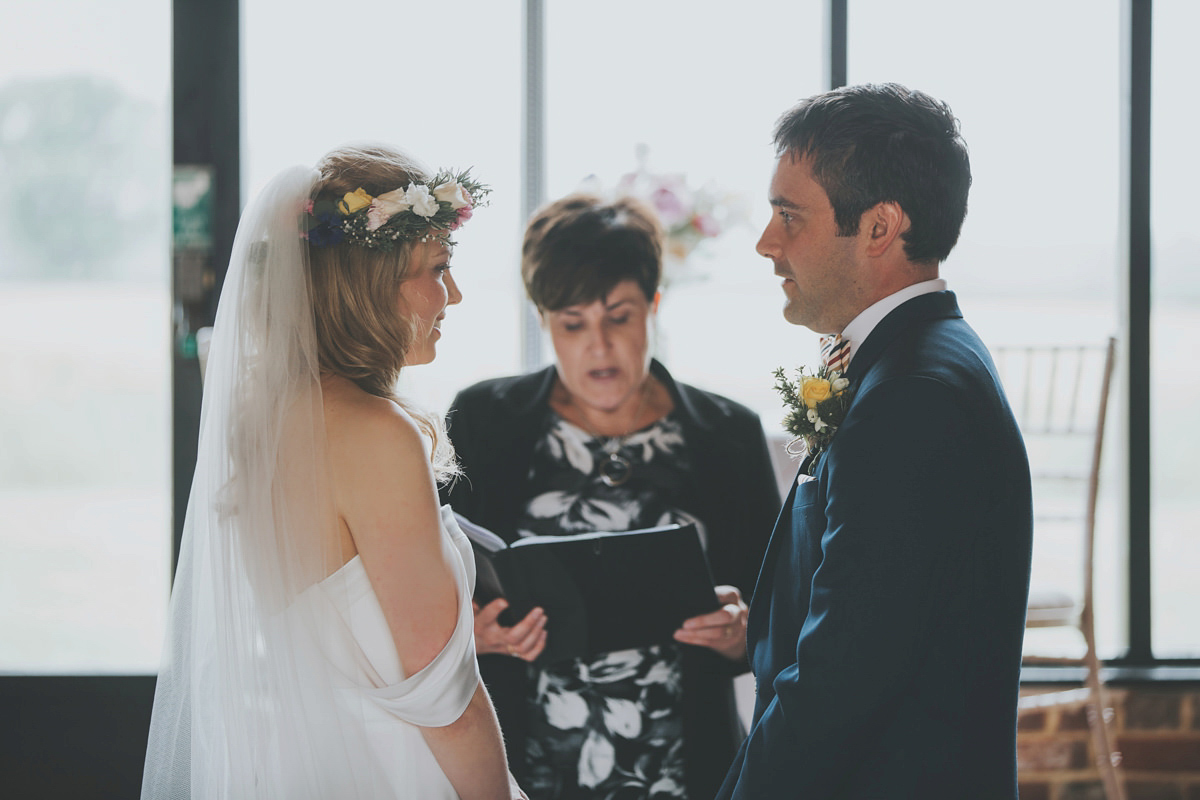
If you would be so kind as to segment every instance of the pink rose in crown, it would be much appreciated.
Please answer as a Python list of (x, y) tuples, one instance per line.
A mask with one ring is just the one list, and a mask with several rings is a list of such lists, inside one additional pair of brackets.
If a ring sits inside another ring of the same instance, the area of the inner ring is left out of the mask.
[(457, 209), (455, 218), (450, 225), (450, 231), (456, 230), (473, 216), (473, 209), (471, 205), (465, 205)]
[(409, 209), (411, 204), (407, 201), (406, 190), (398, 189), (380, 195), (373, 199), (367, 211), (367, 230), (376, 230), (396, 214)]

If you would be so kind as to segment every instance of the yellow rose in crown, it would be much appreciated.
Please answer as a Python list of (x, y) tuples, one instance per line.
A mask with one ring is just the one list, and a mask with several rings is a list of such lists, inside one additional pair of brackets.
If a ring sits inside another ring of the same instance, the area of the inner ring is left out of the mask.
[(373, 199), (365, 190), (360, 187), (353, 192), (346, 193), (338, 205), (340, 211), (344, 214), (352, 214), (370, 205)]
[(800, 389), (800, 395), (806, 407), (810, 409), (816, 409), (818, 404), (830, 398), (833, 394), (831, 383), (828, 379), (812, 376), (807, 376), (802, 379)]

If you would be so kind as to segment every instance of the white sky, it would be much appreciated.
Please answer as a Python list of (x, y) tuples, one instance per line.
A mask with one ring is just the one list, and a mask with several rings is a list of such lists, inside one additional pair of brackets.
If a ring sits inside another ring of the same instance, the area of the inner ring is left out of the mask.
[[(808, 362), (815, 354), (815, 339), (783, 322), (778, 282), (753, 250), (772, 163), (769, 136), (775, 117), (794, 101), (823, 88), (822, 0), (741, 0), (736, 3), (611, 0), (601, 3), (547, 0), (547, 197), (562, 195), (591, 173), (610, 184), (635, 166), (635, 147), (648, 144), (652, 170), (685, 173), (694, 186), (710, 181), (746, 197), (753, 225), (729, 231), (695, 265), (707, 280), (675, 288), (663, 302), (660, 350), (679, 377), (736, 397), (759, 410), (769, 428), (778, 411), (768, 373), (777, 364)], [(1064, 331), (1094, 341), (1118, 327), (1121, 0), (1010, 0), (1002, 4), (931, 0), (914, 3), (850, 0), (850, 82), (895, 80), (926, 90), (952, 104), (971, 149), (975, 180), (964, 237), (944, 270), (976, 324), (990, 341)], [(412, 373), (412, 392), (425, 403), (443, 407), (457, 389), (477, 379), (519, 370), (517, 245), (520, 232), (522, 3), (517, 0), (333, 4), (326, 0), (243, 0), (244, 191), (249, 195), (276, 171), (296, 163), (313, 163), (325, 150), (351, 139), (378, 139), (402, 145), (433, 166), (471, 166), (495, 188), (494, 201), (463, 230), (455, 267), (467, 300), (449, 313), (437, 363)], [(1156, 410), (1156, 464), (1184, 463), (1200, 442), (1192, 410), (1200, 395), (1200, 365), (1188, 346), (1200, 335), (1200, 234), (1196, 233), (1200, 171), (1194, 79), (1200, 71), (1192, 38), (1200, 26), (1200, 4), (1185, 0), (1155, 2), (1154, 206), (1157, 356), (1194, 367), (1161, 375)], [(170, 1), (158, 0), (4, 0), (0, 15), (0, 85), (30, 77), (88, 74), (106, 79), (162, 109), (164, 185), (168, 177), (171, 50)], [(1194, 603), (1195, 590), (1180, 576), (1179, 591)]]

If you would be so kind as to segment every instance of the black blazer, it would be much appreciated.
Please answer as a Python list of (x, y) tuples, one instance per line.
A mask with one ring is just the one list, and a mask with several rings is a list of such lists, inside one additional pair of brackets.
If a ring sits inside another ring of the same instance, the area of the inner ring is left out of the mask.
[(753, 725), (718, 798), (981, 799), (1016, 798), (1016, 706), (1032, 541), (1030, 476), (1024, 445), (986, 348), (963, 319), (952, 292), (916, 297), (887, 315), (853, 356), (847, 375), (856, 392), (845, 419), (828, 448), (816, 458), (814, 479), (793, 487), (777, 523), (755, 593), (749, 621), (750, 656), (758, 689)]
[[(752, 411), (726, 398), (675, 382), (662, 365), (654, 361), (650, 371), (671, 393), (695, 474), (678, 506), (704, 522), (707, 533), (707, 553), (716, 583), (738, 586), (748, 603), (779, 504), (779, 494), (760, 420)], [(485, 381), (459, 392), (447, 416), (449, 434), (463, 468), (463, 477), (443, 491), (443, 500), (460, 513), (511, 541), (516, 538), (515, 527), (529, 499), (527, 480), (534, 446), (551, 412), (548, 401), (557, 371), (551, 367), (531, 374)], [(684, 647), (683, 694), (688, 797), (707, 798), (716, 792), (745, 732), (736, 712), (731, 677), (747, 669), (746, 663), (735, 664), (704, 648)], [(484, 655), (479, 658), (482, 673), (499, 715), (514, 776), (522, 778), (525, 728), (526, 669), (523, 661), (500, 655)]]

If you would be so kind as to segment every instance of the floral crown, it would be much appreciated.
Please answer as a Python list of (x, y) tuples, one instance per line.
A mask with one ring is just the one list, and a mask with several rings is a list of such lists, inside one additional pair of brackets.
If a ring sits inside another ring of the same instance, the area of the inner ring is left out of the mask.
[(485, 205), (490, 188), (471, 179), (467, 169), (456, 173), (440, 169), (430, 181), (411, 182), (406, 186), (373, 197), (362, 188), (344, 194), (341, 198), (319, 197), (307, 204), (302, 222), (303, 237), (313, 246), (328, 247), (345, 242), (371, 249), (389, 251), (399, 242), (418, 240), (427, 241), (431, 235), (453, 246), (449, 234), (472, 217), (474, 208)]

